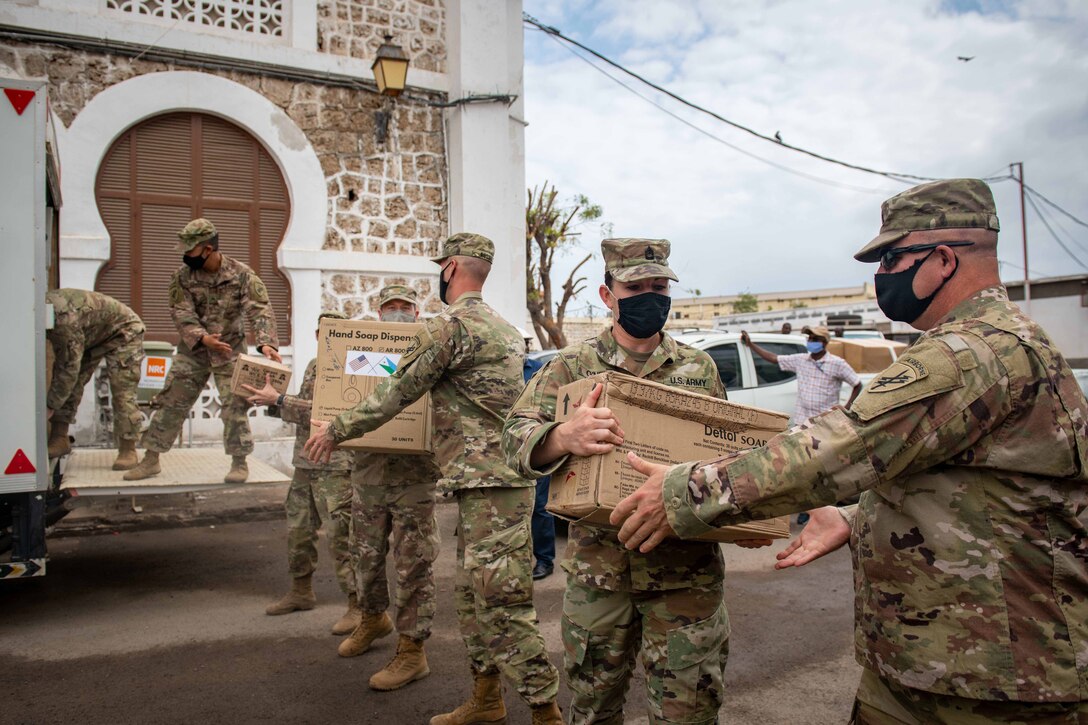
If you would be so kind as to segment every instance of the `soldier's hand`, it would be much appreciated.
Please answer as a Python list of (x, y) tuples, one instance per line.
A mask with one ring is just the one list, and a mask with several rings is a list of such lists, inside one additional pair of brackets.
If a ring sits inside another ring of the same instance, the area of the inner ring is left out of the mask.
[(241, 387), (252, 394), (247, 399), (251, 404), (258, 405), (274, 405), (278, 399), (279, 394), (270, 383), (270, 374), (266, 374), (266, 378), (265, 385), (259, 389), (244, 383)]
[(611, 525), (622, 525), (618, 535), (620, 540), (628, 550), (638, 549), (642, 553), (649, 552), (668, 536), (674, 534), (665, 510), (664, 503), (663, 482), (669, 467), (645, 461), (632, 452), (627, 453), (629, 464), (638, 472), (648, 477), (645, 483), (637, 490), (619, 503), (610, 516)]
[(742, 343), (746, 346), (750, 346), (751, 343), (749, 335), (746, 331), (742, 330), (741, 333), (741, 339)]
[(276, 349), (269, 345), (265, 345), (258, 349), (265, 357), (278, 363), (282, 363), (282, 358)]
[(233, 352), (231, 346), (221, 340), (221, 333), (207, 334), (201, 338), (201, 344), (213, 352), (217, 352), (223, 355), (229, 355)]
[(827, 506), (809, 511), (810, 519), (797, 537), (789, 543), (786, 549), (776, 555), (777, 561), (775, 565), (776, 570), (797, 566), (802, 566), (839, 548), (849, 540), (850, 528), (835, 506)]
[(603, 385), (596, 384), (581, 404), (577, 404), (575, 411), (571, 418), (557, 426), (552, 433), (563, 452), (581, 456), (604, 454), (612, 451), (615, 446), (623, 443), (624, 435), (618, 421), (609, 408), (596, 408), (595, 406), (603, 390)]
[(311, 419), (311, 432), (310, 436), (304, 445), (304, 452), (311, 463), (320, 463), (325, 464), (329, 462), (332, 454), (336, 447), (336, 442), (332, 439), (331, 423)]

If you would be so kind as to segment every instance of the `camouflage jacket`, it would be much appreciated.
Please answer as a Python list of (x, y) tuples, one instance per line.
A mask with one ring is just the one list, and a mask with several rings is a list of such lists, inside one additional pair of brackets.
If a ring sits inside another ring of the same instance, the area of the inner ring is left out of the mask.
[(384, 380), (368, 398), (332, 421), (333, 438), (340, 442), (376, 429), (430, 390), (433, 403), (435, 458), (442, 471), (440, 490), (498, 487), (530, 487), (535, 481), (523, 478), (505, 464), (499, 451), (504, 416), (521, 391), (524, 343), (519, 333), (484, 302), (479, 292), (464, 293), (441, 313), (427, 321), (399, 362), (397, 373)]
[(351, 481), (355, 486), (408, 486), (424, 484), (435, 485), (441, 475), (432, 455), (393, 454), (360, 450), (355, 450)]
[(143, 322), (135, 312), (118, 300), (97, 292), (67, 288), (47, 292), (46, 301), (54, 307), (54, 327), (46, 333), (54, 349), (55, 360), (53, 375), (46, 402), (50, 409), (57, 410), (69, 399), (77, 382), (84, 352), (114, 340), (121, 344), (142, 336), (145, 330)]
[(351, 452), (346, 450), (335, 450), (328, 464), (311, 463), (303, 453), (303, 447), (310, 435), (312, 402), (316, 377), (316, 358), (311, 360), (307, 366), (297, 395), (285, 395), (278, 412), (284, 422), (296, 424), (296, 435), (292, 465), (296, 468), (311, 470), (338, 471), (346, 471), (352, 469), (352, 459)]
[(851, 527), (856, 594), (856, 649), (859, 662), (879, 675), (920, 690), (982, 700), (1088, 701), (1088, 405), (1062, 355), (1051, 346), (1045, 332), (1009, 301), (1002, 286), (977, 292), (916, 342), (893, 365), (873, 379), (848, 412), (840, 408), (813, 418), (751, 453), (672, 468), (665, 480), (665, 506), (674, 530), (689, 537), (710, 525), (784, 514), (834, 502), (864, 490)]
[[(570, 382), (610, 370), (615, 370), (694, 392), (726, 398), (715, 364), (706, 353), (678, 343), (666, 334), (644, 366), (629, 358), (616, 342), (609, 328), (596, 337), (563, 349), (540, 371), (534, 375), (508, 415), (503, 436), (503, 451), (509, 463), (522, 475), (533, 478), (551, 474), (568, 458), (564, 456), (539, 471), (529, 463), (532, 451), (557, 424), (554, 420), (557, 390)], [(571, 524), (563, 568), (583, 584), (615, 591), (650, 591), (708, 585), (721, 581), (725, 573), (720, 547), (714, 543), (667, 540), (648, 554), (629, 551), (620, 544), (616, 531), (598, 526)]]
[[(222, 264), (216, 272), (194, 271), (184, 266), (178, 269), (172, 277), (169, 290), (172, 319), (180, 335), (177, 352), (217, 365), (229, 362), (245, 349), (245, 322), (248, 321), (258, 347), (266, 345), (278, 348), (276, 325), (265, 285), (252, 269), (238, 260), (222, 254)], [(204, 334), (221, 334), (221, 340), (232, 346), (233, 353), (228, 356), (210, 352), (199, 343)]]

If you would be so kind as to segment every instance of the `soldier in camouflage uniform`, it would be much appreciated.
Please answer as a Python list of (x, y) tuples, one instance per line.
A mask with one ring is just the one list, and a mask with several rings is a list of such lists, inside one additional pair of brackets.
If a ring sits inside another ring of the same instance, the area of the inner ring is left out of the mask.
[(556, 702), (559, 675), (549, 661), (532, 602), (530, 519), (535, 489), (533, 480), (520, 477), (497, 456), (504, 416), (522, 388), (523, 341), (516, 330), (483, 301), (480, 291), (491, 268), (495, 245), (481, 235), (462, 233), (448, 237), (436, 262), (441, 265), (440, 296), (449, 306), (439, 315), (427, 321), (394, 376), (384, 381), (368, 399), (336, 418), (331, 425), (316, 427), (306, 448), (312, 459), (325, 457), (337, 443), (375, 429), (430, 390), (435, 416), (435, 457), (442, 471), (439, 488), (457, 495), (459, 517), (455, 595), (461, 633), (466, 643), (475, 681), (472, 698), (454, 711), (431, 719), (432, 725), (449, 725), (506, 720), (499, 673), (505, 674), (532, 708), (533, 723), (562, 722)]
[[(283, 421), (296, 424), (296, 436), (292, 463), (295, 469), (285, 503), (288, 528), (288, 565), (293, 587), (284, 597), (266, 608), (266, 615), (278, 615), (315, 608), (316, 600), (312, 587), (312, 576), (318, 561), (318, 529), (324, 524), (329, 552), (334, 562), (339, 585), (348, 598), (347, 612), (332, 626), (332, 633), (338, 635), (349, 633), (358, 625), (361, 616), (350, 552), (352, 494), (350, 476), (352, 464), (351, 454), (346, 451), (337, 451), (328, 463), (319, 465), (310, 462), (303, 453), (303, 447), (310, 434), (310, 423), (317, 362), (315, 357), (307, 366), (297, 396), (280, 394), (268, 383), (261, 389), (243, 384), (243, 388), (252, 394), (248, 399), (251, 404), (273, 406)], [(318, 318), (347, 319), (340, 312), (322, 312)]]
[[(571, 523), (563, 568), (568, 572), (562, 620), (566, 672), (572, 694), (570, 723), (622, 723), (625, 696), (640, 650), (646, 670), (648, 707), (652, 722), (714, 723), (723, 701), (722, 679), (727, 657), (729, 622), (723, 599), (724, 560), (718, 543), (672, 541), (648, 555), (626, 551), (613, 530), (591, 525)], [(606, 272), (599, 294), (617, 322), (596, 337), (561, 350), (529, 383), (507, 417), (502, 446), (509, 464), (530, 479), (554, 473), (571, 455), (591, 455), (606, 452), (622, 442), (622, 421), (616, 421), (607, 409), (594, 407), (600, 385), (567, 423), (554, 422), (558, 388), (571, 382), (607, 371), (617, 371), (702, 394), (727, 397), (715, 364), (707, 353), (678, 343), (662, 329), (669, 313), (669, 281), (678, 279), (668, 265), (668, 240), (610, 239), (601, 242)]]
[(57, 289), (46, 294), (46, 301), (54, 307), (54, 327), (46, 333), (55, 357), (52, 379), (46, 398), (51, 425), (48, 449), (50, 459), (70, 453), (68, 430), (74, 419), (86, 385), (104, 357), (110, 384), (114, 434), (119, 453), (112, 470), (128, 470), (137, 465), (136, 444), (142, 421), (137, 404), (136, 390), (139, 383), (145, 327), (138, 315), (118, 300), (96, 292), (74, 289)]
[(145, 479), (160, 472), (159, 455), (171, 448), (209, 376), (214, 375), (221, 400), (225, 451), (232, 456), (232, 467), (224, 479), (225, 483), (243, 483), (249, 475), (245, 457), (254, 450), (247, 416), (248, 400), (230, 393), (230, 383), (236, 357), (245, 350), (245, 322), (249, 324), (259, 351), (270, 359), (280, 363), (275, 321), (265, 285), (250, 267), (218, 251), (218, 234), (213, 224), (205, 219), (194, 219), (178, 232), (177, 251), (182, 252), (184, 265), (174, 273), (169, 289), (171, 315), (180, 335), (176, 353), (163, 390), (155, 399), (156, 411), (142, 441), (146, 454), (140, 464), (125, 474), (125, 480)]
[(799, 540), (780, 556), (779, 567), (802, 564), (850, 541), (856, 575), (856, 659), (865, 668), (855, 705), (855, 723), (1088, 723), (1088, 406), (1067, 364), (1043, 330), (1012, 303), (999, 280), (996, 252), (998, 222), (990, 189), (980, 180), (958, 179), (922, 184), (884, 202), (881, 233), (854, 256), (861, 261), (882, 263), (875, 279), (878, 302), (886, 315), (926, 331), (892, 366), (874, 378), (849, 410), (833, 409), (749, 452), (670, 468), (635, 461), (649, 481), (615, 510), (614, 523), (628, 517), (619, 536), (629, 546), (651, 547), (671, 530), (682, 536), (698, 535), (713, 526), (790, 513), (839, 501), (861, 492), (860, 504), (844, 510), (818, 508)]
[[(432, 566), (439, 550), (439, 536), (435, 513), (436, 482), (441, 475), (431, 455), (388, 454), (357, 450), (352, 475), (353, 562), (363, 617), (351, 635), (340, 644), (338, 654), (346, 657), (355, 656), (368, 650), (373, 641), (392, 632), (394, 625), (387, 612), (390, 602), (386, 571), (386, 560), (392, 537), (396, 574), (396, 627), (399, 637), (396, 657), (368, 680), (370, 688), (383, 691), (393, 690), (429, 675), (429, 669), (423, 644), (430, 635), (435, 608), (435, 584)], [(405, 285), (388, 285), (379, 291), (379, 315), (383, 322), (416, 322), (418, 318), (417, 293)]]

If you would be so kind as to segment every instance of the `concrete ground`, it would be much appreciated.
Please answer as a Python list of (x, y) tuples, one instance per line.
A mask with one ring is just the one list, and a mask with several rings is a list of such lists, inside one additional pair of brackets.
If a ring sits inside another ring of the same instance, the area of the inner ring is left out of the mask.
[[(268, 618), (262, 611), (287, 588), (281, 486), (261, 489), (142, 499), (143, 513), (134, 513), (128, 500), (82, 508), (62, 523), (51, 540), (47, 578), (0, 583), (0, 665), (4, 681), (0, 723), (191, 723), (195, 722), (372, 723), (419, 723), (460, 703), (469, 690), (469, 677), (452, 607), (454, 505), (439, 506), (444, 546), (436, 568), (440, 604), (434, 634), (427, 646), (432, 676), (395, 693), (370, 692), (365, 681), (393, 655), (394, 639), (381, 639), (371, 652), (350, 660), (335, 656), (337, 639), (327, 631), (345, 607), (324, 551), (315, 584), (320, 604), (314, 611)], [(852, 659), (852, 588), (848, 558), (844, 550), (802, 569), (776, 572), (770, 567), (782, 543), (755, 552), (727, 546), (727, 597), (733, 628), (722, 722), (754, 725), (844, 723), (848, 715), (860, 670)], [(563, 579), (559, 573), (537, 584), (535, 600), (552, 661), (561, 666), (562, 648), (559, 632)], [(642, 674), (637, 676), (628, 699), (627, 722), (646, 722)], [(507, 687), (506, 700), (513, 723), (528, 723), (529, 711)], [(565, 706), (570, 694), (562, 688), (560, 704)]]

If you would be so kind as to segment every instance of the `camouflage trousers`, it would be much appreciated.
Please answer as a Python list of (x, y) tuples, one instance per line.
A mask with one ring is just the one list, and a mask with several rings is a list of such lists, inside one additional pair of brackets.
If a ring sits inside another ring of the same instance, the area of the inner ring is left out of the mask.
[(98, 346), (84, 350), (77, 381), (67, 400), (54, 414), (52, 422), (69, 423), (73, 422), (87, 384), (95, 373), (100, 363), (104, 358), (110, 387), (114, 437), (115, 441), (128, 440), (135, 441), (139, 435), (143, 419), (137, 405), (137, 388), (140, 377), (140, 365), (144, 356), (142, 327), (140, 333), (119, 335)]
[(349, 472), (311, 470), (296, 468), (288, 492), (285, 504), (288, 530), (288, 568), (292, 579), (312, 574), (316, 568), (318, 557), (317, 545), (319, 528), (324, 524), (329, 552), (334, 562), (338, 583), (346, 594), (355, 593), (355, 579), (351, 564), (350, 546), (352, 493)]
[(153, 405), (156, 409), (148, 429), (144, 434), (141, 444), (144, 448), (161, 453), (169, 450), (180, 433), (193, 405), (198, 399), (209, 377), (214, 376), (221, 403), (220, 415), (224, 425), (224, 446), (227, 454), (234, 456), (249, 455), (254, 449), (247, 415), (249, 404), (247, 400), (230, 392), (230, 383), (234, 366), (234, 361), (214, 366), (188, 355), (180, 354), (174, 358), (163, 389), (155, 398)]
[(359, 600), (363, 611), (374, 614), (386, 611), (390, 603), (389, 589), (386, 572), (386, 561), (391, 538), (396, 574), (395, 607), (395, 624), (398, 632), (418, 641), (425, 640), (430, 636), (436, 597), (433, 563), (439, 551), (439, 537), (435, 513), (435, 483), (403, 485), (354, 484), (351, 508), (353, 527), (351, 554)]
[(1017, 724), (1046, 725), (1082, 725), (1088, 722), (1088, 702), (1045, 703), (1016, 701), (987, 701), (937, 694), (906, 687), (881, 677), (865, 668), (860, 682), (851, 721), (852, 725), (1009, 725)]
[(640, 650), (646, 671), (648, 711), (651, 723), (715, 723), (724, 699), (723, 676), (728, 654), (729, 620), (723, 597), (723, 584), (649, 592), (618, 592), (585, 585), (569, 577), (563, 606), (562, 633), (565, 649), (565, 667), (572, 696), (568, 723), (575, 725), (586, 723), (622, 723), (625, 696)]
[(455, 601), (460, 628), (473, 670), (480, 674), (500, 673), (514, 685), (519, 695), (532, 706), (554, 701), (558, 690), (558, 672), (549, 660), (532, 600), (532, 545), (529, 524), (536, 492), (533, 487), (464, 489), (457, 491), (458, 513), (457, 569), (455, 575)]

